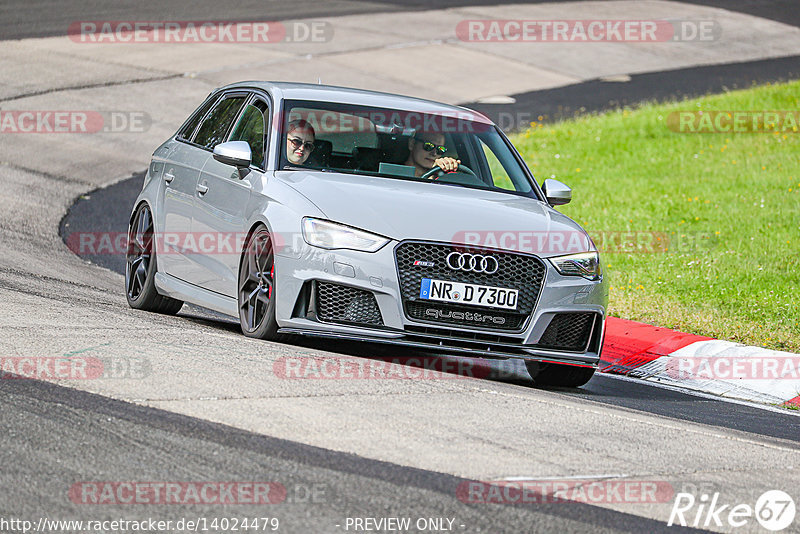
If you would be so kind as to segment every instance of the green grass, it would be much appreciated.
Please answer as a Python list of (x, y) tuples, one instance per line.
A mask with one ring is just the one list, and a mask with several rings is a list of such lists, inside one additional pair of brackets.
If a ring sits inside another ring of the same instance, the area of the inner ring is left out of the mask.
[(771, 85), (668, 104), (647, 104), (635, 109), (581, 117), (551, 125), (535, 124), (512, 139), (540, 181), (553, 177), (573, 187), (573, 203), (558, 209), (583, 225), (594, 236), (607, 236), (606, 232), (656, 232), (666, 243), (667, 252), (639, 253), (608, 251), (601, 256), (611, 285), (609, 314), (709, 336), (800, 353), (800, 133), (691, 134), (671, 132), (665, 120), (672, 111), (725, 110), (800, 110), (800, 81), (786, 84)]

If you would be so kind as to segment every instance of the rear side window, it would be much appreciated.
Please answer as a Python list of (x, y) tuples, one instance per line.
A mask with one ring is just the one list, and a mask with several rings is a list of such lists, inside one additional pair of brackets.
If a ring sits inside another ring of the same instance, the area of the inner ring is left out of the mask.
[(214, 103), (216, 101), (216, 97), (206, 100), (194, 113), (189, 120), (179, 132), (177, 138), (190, 141), (192, 136), (198, 125), (202, 119)]
[(223, 141), (245, 100), (245, 96), (237, 96), (223, 99), (218, 103), (201, 124), (194, 141), (197, 144), (210, 149)]

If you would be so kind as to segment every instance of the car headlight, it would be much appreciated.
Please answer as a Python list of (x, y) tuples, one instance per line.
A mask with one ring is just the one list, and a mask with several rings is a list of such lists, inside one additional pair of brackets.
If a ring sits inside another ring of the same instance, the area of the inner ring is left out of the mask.
[(548, 259), (560, 274), (570, 276), (581, 276), (590, 280), (598, 280), (602, 274), (598, 252), (587, 252), (585, 253), (573, 254)]
[(378, 235), (337, 223), (308, 217), (303, 219), (302, 228), (303, 237), (306, 243), (313, 246), (326, 249), (346, 249), (369, 252), (376, 252), (391, 240)]

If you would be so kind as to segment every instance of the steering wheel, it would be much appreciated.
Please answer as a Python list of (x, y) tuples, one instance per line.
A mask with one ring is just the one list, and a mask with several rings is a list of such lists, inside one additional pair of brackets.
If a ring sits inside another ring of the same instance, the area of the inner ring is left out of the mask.
[[(422, 175), (421, 175), (420, 179), (430, 179), (430, 177), (436, 175), (435, 180), (437, 179), (447, 172), (437, 165)], [(468, 167), (463, 164), (459, 164), (458, 169), (451, 172), (457, 172), (467, 174), (477, 179), (479, 179), (475, 173)]]

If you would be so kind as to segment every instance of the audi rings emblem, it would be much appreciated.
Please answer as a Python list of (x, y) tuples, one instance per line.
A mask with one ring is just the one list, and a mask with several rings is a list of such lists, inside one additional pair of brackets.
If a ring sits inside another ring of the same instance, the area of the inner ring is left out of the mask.
[(491, 256), (486, 256), (475, 254), (452, 252), (446, 257), (446, 263), (451, 269), (477, 273), (492, 274), (496, 273), (500, 267), (497, 259)]

